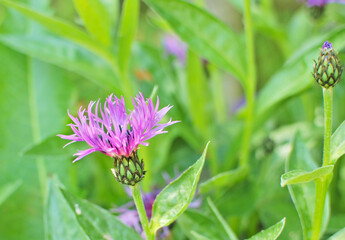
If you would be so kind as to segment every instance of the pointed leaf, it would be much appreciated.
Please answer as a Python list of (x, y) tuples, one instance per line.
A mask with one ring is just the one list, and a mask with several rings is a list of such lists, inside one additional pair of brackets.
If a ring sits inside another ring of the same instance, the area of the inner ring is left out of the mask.
[(327, 239), (330, 240), (341, 240), (345, 239), (345, 228), (342, 229), (333, 235), (329, 238)]
[(75, 211), (71, 209), (58, 187), (50, 180), (48, 183), (48, 192), (45, 207), (45, 232), (46, 234), (45, 239), (62, 239), (71, 240), (73, 239), (88, 240), (89, 238), (78, 222)]
[[(315, 188), (314, 183), (310, 182), (302, 184), (294, 185), (288, 185), (289, 192), (292, 199), (297, 210), (301, 223), (303, 231), (303, 235), (306, 240), (311, 236), (313, 213), (314, 213), (315, 197)], [(298, 132), (294, 140), (292, 150), (286, 164), (286, 171), (291, 171), (297, 169), (302, 169), (311, 172), (318, 167), (313, 160), (299, 133)], [(326, 200), (323, 224), (324, 229), (328, 220), (329, 212), (329, 200), (327, 197)]]
[(188, 2), (180, 0), (146, 0), (145, 2), (155, 11), (168, 22), (173, 29), (180, 37), (184, 41), (188, 44), (190, 48), (203, 57), (228, 71), (238, 78), (241, 81), (245, 81), (245, 64), (243, 52), (244, 46), (238, 37), (227, 26), (216, 18), (205, 11)]
[(104, 48), (95, 42), (93, 38), (86, 33), (75, 26), (63, 20), (58, 19), (33, 10), (22, 4), (17, 3), (13, 1), (5, 0), (0, 0), (0, 4), (1, 3), (8, 7), (12, 8), (18, 11), (22, 14), (31, 19), (39, 23), (50, 31), (60, 36), (64, 37), (73, 41), (83, 46), (93, 52), (102, 56), (106, 59), (110, 58), (110, 54), (106, 48)]
[(333, 134), (331, 138), (331, 164), (335, 164), (338, 159), (343, 155), (345, 154), (345, 120), (337, 129)]
[[(63, 189), (60, 189), (71, 208), (74, 209), (77, 215), (77, 218), (80, 224), (91, 238), (94, 239), (91, 234), (97, 233), (93, 236), (97, 236), (98, 233), (105, 239), (121, 239), (140, 240), (142, 239), (137, 232), (136, 232), (131, 228), (121, 222), (117, 217), (113, 215), (109, 212), (94, 204), (86, 200), (76, 198)], [(93, 227), (95, 230), (94, 232), (90, 231)]]
[(294, 170), (286, 173), (281, 176), (281, 186), (283, 187), (289, 184), (296, 184), (309, 182), (328, 174), (332, 172), (334, 167), (334, 165), (328, 165), (330, 166), (326, 166), (318, 168), (310, 172), (305, 171), (301, 170)]
[(207, 148), (209, 143), (208, 142), (202, 155), (197, 162), (190, 167), (182, 173), (179, 177), (164, 188), (157, 197), (153, 205), (152, 212), (152, 216), (150, 226), (152, 231), (156, 231), (160, 228), (168, 225), (177, 219), (177, 217), (183, 213), (187, 208), (190, 202), (192, 201), (197, 185), (205, 160)]
[(279, 222), (269, 228), (262, 231), (248, 239), (249, 240), (273, 240), (277, 239), (283, 230), (285, 225), (285, 221), (286, 219), (284, 218)]
[[(306, 240), (311, 233), (312, 225), (312, 220), (314, 208), (314, 203), (315, 191), (313, 183), (305, 183), (307, 184), (295, 185), (289, 185), (288, 187), (290, 195), (293, 201), (298, 213), (301, 223), (304, 237)], [(298, 133), (295, 138), (293, 143), (293, 147), (287, 162), (286, 167), (286, 171), (290, 171), (296, 169), (303, 169), (311, 171), (317, 167), (312, 159), (308, 149), (303, 142), (300, 135)]]
[(108, 88), (118, 88), (119, 84), (117, 83), (117, 79), (109, 64), (99, 57), (78, 45), (63, 39), (54, 36), (46, 35), (0, 35), (0, 42), (22, 53), (41, 60), (58, 66), (77, 73), (79, 74)]
[(110, 32), (111, 26), (110, 21), (110, 17), (108, 14), (106, 9), (99, 0), (74, 0), (74, 3), (78, 12), (82, 19), (86, 27), (90, 34), (94, 36), (99, 42), (106, 46), (110, 46), (111, 40)]
[(77, 199), (65, 191), (60, 189), (52, 180), (49, 180), (48, 185), (48, 195), (45, 209), (46, 239), (89, 239), (126, 239), (141, 240), (140, 236), (132, 229), (123, 224), (114, 216), (105, 210), (85, 200)]

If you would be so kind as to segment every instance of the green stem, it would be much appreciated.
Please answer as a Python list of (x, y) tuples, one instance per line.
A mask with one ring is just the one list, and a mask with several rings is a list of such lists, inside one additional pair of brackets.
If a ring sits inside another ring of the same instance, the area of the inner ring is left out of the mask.
[(212, 89), (211, 87), (212, 92), (214, 107), (216, 115), (217, 120), (220, 124), (225, 123), (226, 119), (226, 111), (224, 92), (224, 88), (222, 84), (222, 79), (216, 66), (209, 64), (209, 72), (210, 70)]
[(137, 184), (135, 185), (130, 187), (131, 191), (132, 191), (133, 197), (139, 216), (143, 229), (146, 235), (147, 240), (154, 240), (155, 238), (155, 233), (153, 233), (150, 231), (148, 218), (147, 217), (143, 200), (142, 198), (140, 189), (139, 184)]
[(315, 207), (313, 219), (312, 231), (312, 235), (311, 239), (314, 240), (319, 240), (321, 228), (325, 202), (328, 184), (327, 186), (325, 179), (316, 179), (315, 182), (316, 189), (315, 202)]
[[(332, 173), (315, 180), (316, 191), (315, 196), (315, 207), (313, 219), (312, 233), (311, 240), (319, 240), (322, 224), (323, 215), (326, 196), (329, 184), (332, 178)], [(333, 88), (323, 88), (324, 108), (324, 138), (323, 161), (323, 166), (326, 166), (330, 164), (330, 145), (332, 130), (332, 116), (333, 94)]]
[(330, 144), (332, 132), (332, 123), (333, 93), (333, 89), (332, 87), (327, 89), (323, 88), (324, 106), (324, 141), (323, 162), (323, 166), (326, 166), (330, 164)]
[[(34, 67), (34, 60), (30, 58), (28, 58), (28, 92), (30, 111), (30, 119), (31, 127), (33, 138), (33, 143), (38, 144), (41, 140), (39, 125), (39, 121), (37, 105), (34, 74), (32, 70)], [(46, 191), (46, 179), (47, 173), (43, 157), (41, 156), (40, 156), (36, 158), (36, 164), (38, 173), (38, 177), (40, 185), (42, 197), (42, 198), (44, 202), (44, 198)]]
[(246, 37), (247, 59), (247, 63), (248, 73), (247, 80), (245, 84), (245, 92), (247, 104), (246, 113), (245, 128), (242, 141), (242, 146), (240, 158), (240, 167), (247, 167), (248, 163), (249, 156), (250, 150), (250, 141), (252, 133), (253, 125), (253, 120), (255, 101), (256, 78), (255, 57), (254, 45), (253, 30), (252, 20), (250, 6), (250, 0), (244, 0), (245, 8), (244, 14), (245, 20), (245, 31)]

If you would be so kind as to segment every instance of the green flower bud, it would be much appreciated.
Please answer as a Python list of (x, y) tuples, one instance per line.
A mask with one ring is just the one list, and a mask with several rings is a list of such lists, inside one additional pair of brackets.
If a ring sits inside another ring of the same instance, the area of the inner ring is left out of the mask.
[(124, 156), (118, 157), (114, 157), (114, 167), (115, 167), (112, 171), (117, 181), (127, 185), (133, 186), (142, 180), (145, 174), (144, 168), (144, 164), (143, 160), (140, 161), (137, 154), (137, 151), (133, 151), (129, 157)]
[(338, 55), (334, 50), (332, 46), (332, 44), (327, 41), (323, 44), (320, 54), (317, 61), (314, 60), (315, 65), (314, 66), (314, 70), (313, 75), (317, 83), (321, 85), (322, 87), (327, 88), (332, 87), (338, 82), (339, 82), (342, 72), (342, 66)]

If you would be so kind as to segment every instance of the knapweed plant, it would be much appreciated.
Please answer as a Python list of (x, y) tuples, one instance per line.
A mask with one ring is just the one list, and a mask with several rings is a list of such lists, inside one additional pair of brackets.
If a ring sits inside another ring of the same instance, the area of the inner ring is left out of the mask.
[[(339, 143), (343, 131), (343, 123), (332, 136), (333, 89), (340, 80), (343, 69), (338, 54), (333, 48), (333, 44), (327, 41), (323, 44), (319, 57), (315, 62), (313, 75), (317, 83), (322, 87), (324, 103), (324, 142), (323, 149), (322, 166), (317, 169), (307, 150), (300, 141), (300, 135), (296, 136), (291, 155), (286, 166), (287, 173), (283, 174), (281, 178), (281, 186), (289, 185), (289, 191), (298, 212), (303, 230), (304, 239), (316, 240), (320, 238), (325, 230), (325, 227), (329, 212), (325, 211), (326, 196), (332, 179), (334, 166), (339, 157), (344, 153)], [(298, 186), (309, 182), (314, 182), (316, 186)], [(309, 194), (314, 194), (315, 198), (311, 198)], [(290, 186), (295, 184), (299, 184), (296, 186)]]
[(345, 49), (345, 0), (339, 0), (92, 0), (0, 0), (0, 169), (0, 240), (140, 240), (276, 240), (345, 240), (345, 121), (345, 83), (344, 79)]
[[(120, 99), (113, 95), (111, 95), (107, 98), (103, 108), (99, 101), (95, 102), (91, 101), (87, 109), (80, 108), (78, 112), (78, 117), (73, 117), (70, 113), (69, 115), (73, 122), (70, 126), (74, 133), (71, 135), (59, 135), (62, 139), (72, 140), (67, 145), (80, 141), (85, 141), (91, 148), (79, 151), (75, 154), (77, 157), (74, 162), (79, 160), (93, 152), (98, 151), (114, 159), (114, 168), (111, 169), (117, 181), (130, 186), (142, 225), (147, 239), (153, 239), (157, 230), (175, 219), (189, 203), (194, 195), (195, 188), (193, 183), (190, 187), (190, 182), (182, 179), (179, 184), (180, 188), (170, 190), (168, 186), (166, 191), (172, 191), (171, 196), (187, 198), (185, 200), (181, 199), (176, 199), (170, 202), (172, 209), (167, 209), (164, 205), (169, 204), (167, 199), (164, 204), (159, 202), (159, 195), (157, 203), (154, 207), (158, 209), (158, 212), (162, 212), (161, 207), (165, 208), (165, 211), (175, 211), (177, 212), (167, 215), (164, 211), (161, 217), (159, 214), (153, 221), (150, 227), (147, 217), (139, 186), (138, 183), (144, 178), (145, 172), (143, 159), (140, 160), (137, 152), (139, 144), (147, 146), (147, 140), (159, 134), (165, 133), (164, 128), (177, 122), (171, 121), (163, 124), (158, 122), (164, 117), (171, 107), (167, 106), (159, 110), (159, 99), (157, 96), (157, 102), (155, 107), (151, 99), (147, 99), (147, 104), (144, 97), (141, 93), (133, 100), (134, 109), (128, 114), (123, 96)], [(192, 172), (188, 178), (198, 178), (200, 174), (200, 169), (198, 174)], [(185, 193), (186, 189), (190, 190)], [(164, 195), (164, 191), (160, 194)], [(201, 169), (203, 164), (199, 168)]]

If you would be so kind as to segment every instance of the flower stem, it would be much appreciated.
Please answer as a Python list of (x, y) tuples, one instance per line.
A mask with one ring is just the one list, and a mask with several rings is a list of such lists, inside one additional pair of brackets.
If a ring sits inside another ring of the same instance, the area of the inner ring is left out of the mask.
[(247, 167), (248, 163), (249, 156), (250, 150), (250, 141), (252, 133), (253, 125), (253, 120), (255, 101), (256, 78), (255, 55), (254, 47), (253, 28), (251, 12), (250, 7), (250, 0), (244, 0), (245, 10), (244, 12), (245, 22), (246, 46), (247, 50), (247, 59), (248, 75), (246, 81), (244, 85), (247, 104), (246, 113), (245, 129), (242, 141), (242, 146), (240, 158), (240, 167)]
[(327, 89), (323, 88), (324, 108), (324, 141), (323, 162), (323, 166), (326, 166), (330, 164), (330, 144), (332, 132), (332, 117), (333, 97), (333, 89), (332, 87)]
[(133, 197), (142, 226), (144, 231), (146, 235), (147, 240), (154, 240), (155, 238), (154, 233), (151, 232), (149, 227), (149, 223), (145, 209), (144, 203), (142, 198), (140, 189), (139, 184), (137, 184), (133, 186), (130, 186), (131, 192), (132, 190)]
[(316, 179), (315, 182), (316, 189), (315, 200), (315, 207), (313, 219), (312, 231), (312, 235), (311, 239), (314, 240), (319, 240), (320, 236), (323, 215), (327, 190), (329, 183), (328, 179), (330, 175), (327, 175), (327, 176), (320, 179)]
[[(326, 196), (329, 184), (332, 178), (332, 173), (327, 175), (323, 176), (315, 181), (316, 191), (315, 196), (315, 207), (313, 219), (312, 233), (311, 240), (319, 240), (321, 230), (323, 215)], [(330, 145), (332, 130), (332, 116), (333, 94), (333, 88), (323, 88), (324, 108), (324, 138), (323, 161), (323, 166), (330, 165)]]

